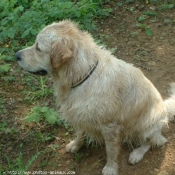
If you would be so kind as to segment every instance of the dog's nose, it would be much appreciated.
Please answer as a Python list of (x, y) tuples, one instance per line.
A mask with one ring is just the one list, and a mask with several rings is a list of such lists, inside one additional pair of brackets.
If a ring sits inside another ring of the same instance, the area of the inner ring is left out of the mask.
[(17, 52), (15, 55), (15, 56), (18, 62), (19, 61), (21, 60), (21, 52)]

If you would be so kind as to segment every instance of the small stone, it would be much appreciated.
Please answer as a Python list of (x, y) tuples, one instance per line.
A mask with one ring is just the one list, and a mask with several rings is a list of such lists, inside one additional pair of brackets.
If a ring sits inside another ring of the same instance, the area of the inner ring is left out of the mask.
[(147, 65), (155, 66), (157, 64), (153, 61), (151, 61), (147, 63), (149, 64)]
[(14, 148), (10, 147), (6, 150), (9, 151), (10, 151)]
[(14, 114), (19, 114), (19, 111), (16, 111), (15, 109)]
[(168, 175), (170, 174), (165, 171), (162, 171), (157, 175)]
[(23, 90), (24, 88), (24, 86), (18, 86), (19, 91), (20, 90)]
[(156, 11), (156, 7), (152, 6), (150, 7), (149, 8), (149, 9), (154, 11), (155, 9)]
[(154, 167), (154, 171), (157, 172), (160, 170), (156, 168), (155, 169)]
[(155, 175), (155, 172), (154, 171), (150, 171), (149, 172), (151, 175)]

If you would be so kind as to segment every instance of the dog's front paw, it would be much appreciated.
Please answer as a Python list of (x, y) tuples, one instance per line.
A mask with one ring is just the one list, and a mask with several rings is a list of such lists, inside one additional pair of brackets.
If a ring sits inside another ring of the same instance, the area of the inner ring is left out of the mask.
[(137, 150), (134, 150), (130, 153), (129, 158), (129, 160), (128, 160), (131, 165), (132, 163), (132, 165), (137, 163), (143, 159), (144, 153), (143, 155), (141, 151), (140, 153), (140, 151), (136, 149)]
[(73, 140), (74, 141), (72, 141), (68, 144), (66, 146), (66, 152), (74, 153), (78, 151), (80, 149), (82, 145), (77, 143), (77, 142)]
[(106, 165), (103, 169), (102, 172), (103, 175), (118, 175), (118, 173), (116, 169), (116, 168), (111, 167)]

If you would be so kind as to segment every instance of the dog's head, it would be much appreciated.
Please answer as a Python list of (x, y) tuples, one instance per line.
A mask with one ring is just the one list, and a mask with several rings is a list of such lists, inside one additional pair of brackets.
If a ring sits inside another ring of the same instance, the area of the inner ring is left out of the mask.
[(73, 58), (73, 48), (71, 41), (75, 38), (76, 38), (79, 31), (76, 25), (73, 23), (69, 21), (61, 21), (63, 22), (56, 23), (50, 24), (52, 25), (47, 26), (38, 34), (35, 42), (32, 46), (22, 50), (18, 51), (15, 56), (20, 66), (26, 70), (32, 73), (42, 75), (46, 75), (46, 74), (58, 69)]

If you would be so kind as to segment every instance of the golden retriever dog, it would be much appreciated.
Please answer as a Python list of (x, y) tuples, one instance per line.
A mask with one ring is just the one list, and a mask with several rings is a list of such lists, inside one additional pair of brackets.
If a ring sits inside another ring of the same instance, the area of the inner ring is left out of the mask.
[(78, 151), (83, 145), (86, 135), (98, 141), (104, 141), (107, 155), (107, 162), (102, 171), (102, 175), (118, 175), (118, 156), (120, 148), (120, 141), (125, 140), (132, 141), (132, 139), (140, 140), (140, 146), (135, 149), (130, 153), (129, 160), (129, 164), (135, 164), (142, 160), (145, 153), (153, 146), (161, 146), (167, 142), (166, 138), (161, 134), (162, 128), (168, 124), (168, 117), (174, 118), (175, 110), (175, 83), (171, 83), (171, 93), (170, 98), (164, 101), (158, 91), (154, 86), (144, 75), (139, 69), (115, 57), (108, 51), (96, 44), (90, 34), (78, 29), (77, 25), (69, 20), (65, 20), (58, 23), (54, 23), (45, 27), (37, 36), (35, 43), (31, 47), (21, 50), (16, 53), (17, 60), (20, 66), (26, 70), (32, 73), (41, 75), (52, 74), (54, 83), (54, 90), (55, 94), (62, 118), (66, 120), (74, 129), (77, 137), (66, 146), (66, 151), (73, 153)]

